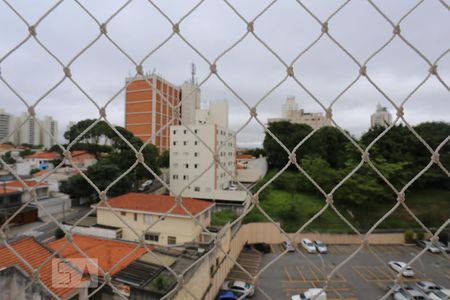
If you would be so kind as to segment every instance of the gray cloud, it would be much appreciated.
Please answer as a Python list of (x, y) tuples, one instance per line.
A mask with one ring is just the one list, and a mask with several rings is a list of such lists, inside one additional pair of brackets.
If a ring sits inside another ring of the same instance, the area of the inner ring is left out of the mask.
[[(217, 62), (219, 74), (251, 107), (286, 76), (286, 68), (256, 39), (250, 35)], [(296, 1), (278, 1), (255, 22), (255, 33), (288, 64), (320, 35), (321, 27)], [(126, 77), (135, 73), (134, 65), (102, 35), (97, 43), (80, 56), (71, 66), (73, 78), (99, 105), (103, 105), (124, 87)], [(295, 73), (304, 85), (327, 106), (358, 74), (358, 66), (327, 37), (324, 37), (294, 64)], [(246, 33), (246, 24), (222, 1), (206, 1), (180, 24), (181, 32), (210, 62)], [(358, 61), (363, 62), (392, 36), (392, 27), (366, 0), (352, 1), (329, 21), (329, 31)], [(137, 63), (171, 34), (171, 24), (146, 0), (135, 0), (108, 23), (108, 34)], [(33, 103), (64, 76), (61, 67), (35, 41), (31, 39), (0, 64), (2, 75), (29, 103)], [(99, 35), (98, 25), (73, 1), (65, 1), (37, 26), (38, 38), (65, 64)], [(397, 37), (394, 41), (368, 63), (368, 74), (396, 103), (400, 103), (426, 77), (429, 68), (422, 58)], [(439, 1), (425, 1), (401, 23), (402, 34), (432, 62), (450, 47), (450, 27), (448, 21), (448, 12)], [(370, 115), (378, 103), (388, 106), (395, 113), (384, 97), (363, 78), (340, 98), (334, 106), (335, 121), (353, 134), (358, 135), (368, 129)], [(199, 82), (209, 73), (209, 65), (176, 35), (175, 36), (145, 61), (144, 68), (148, 73), (154, 70), (170, 81), (180, 84), (190, 76), (190, 62), (197, 63)], [(67, 79), (37, 106), (38, 115), (51, 115), (58, 119), (62, 132), (69, 121), (99, 117), (95, 106)], [(450, 99), (448, 91), (433, 77), (410, 99), (405, 108), (406, 118), (413, 124), (430, 120), (450, 121)], [(262, 121), (281, 115), (281, 105), (288, 95), (295, 95), (303, 109), (320, 112), (321, 107), (290, 78), (258, 105), (259, 117)], [(204, 101), (227, 99), (230, 103), (230, 125), (237, 130), (249, 117), (247, 109), (220, 81), (212, 77), (201, 87)], [(0, 58), (27, 36), (27, 28), (2, 1), (0, 5)], [(20, 0), (12, 3), (31, 25), (55, 2), (39, 0), (39, 5), (29, 5), (28, 1)], [(114, 0), (107, 3), (92, 1), (81, 1), (101, 23), (109, 18), (125, 1)], [(174, 21), (180, 19), (197, 1), (160, 1), (154, 1)], [(397, 22), (414, 4), (407, 1), (384, 1), (375, 1), (390, 19)], [(260, 125), (254, 121), (237, 136), (240, 146), (258, 146), (262, 141), (264, 133)], [(271, 1), (234, 1), (230, 3), (249, 21)], [(0, 82), (0, 106), (15, 114), (25, 111), (25, 106)], [(344, 1), (327, 2), (309, 0), (303, 2), (323, 21)], [(124, 125), (124, 95), (122, 91), (108, 107), (108, 118), (113, 124)], [(438, 64), (439, 75), (450, 84), (450, 58), (448, 54)]]

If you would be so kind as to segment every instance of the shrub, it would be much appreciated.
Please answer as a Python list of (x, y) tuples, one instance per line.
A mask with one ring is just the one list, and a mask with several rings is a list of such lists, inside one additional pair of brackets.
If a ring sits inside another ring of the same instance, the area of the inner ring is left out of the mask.
[(60, 228), (58, 227), (55, 231), (54, 233), (55, 239), (60, 239), (64, 237), (65, 235), (64, 231)]
[(408, 243), (412, 243), (414, 240), (414, 233), (411, 229), (405, 231), (405, 241)]
[(420, 231), (418, 232), (416, 232), (416, 240), (423, 240), (424, 238), (424, 232)]

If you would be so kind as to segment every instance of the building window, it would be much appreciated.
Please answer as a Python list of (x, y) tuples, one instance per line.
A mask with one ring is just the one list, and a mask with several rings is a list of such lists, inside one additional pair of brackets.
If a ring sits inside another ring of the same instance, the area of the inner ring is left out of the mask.
[(184, 164), (185, 169), (186, 168), (189, 168), (189, 164)]
[(172, 236), (168, 236), (168, 244), (171, 245), (176, 244), (176, 237)]
[(187, 134), (187, 130), (185, 128), (184, 133), (185, 134)]
[(197, 169), (198, 168), (198, 164), (194, 164), (194, 168)]
[(149, 241), (158, 242), (159, 242), (159, 234), (155, 233), (146, 233), (145, 236), (145, 240)]
[(126, 212), (121, 212), (121, 216), (126, 216)]
[(184, 141), (183, 144), (184, 145), (186, 146), (187, 145), (187, 141)]
[(175, 180), (179, 179), (178, 178), (178, 175), (176, 174), (175, 174), (171, 177)]
[(151, 224), (152, 220), (152, 215), (146, 214), (144, 214), (144, 223), (147, 224)]
[(138, 219), (138, 214), (136, 213), (134, 213), (134, 221), (136, 222)]
[(189, 180), (189, 176), (187, 175), (183, 175), (183, 179), (185, 180)]
[(196, 192), (200, 192), (200, 187), (195, 187), (194, 190)]
[(177, 144), (177, 142), (175, 141), (173, 141), (173, 145), (176, 146)]
[(122, 230), (120, 230), (116, 232), (116, 238), (118, 239), (122, 239), (123, 237), (123, 235)]
[(174, 136), (176, 134), (176, 130), (174, 128), (173, 132)]
[(194, 141), (194, 145), (198, 145), (198, 141)]
[(196, 135), (198, 133), (198, 129), (195, 129), (194, 132)]
[(194, 154), (194, 157), (198, 157), (199, 155), (198, 151), (197, 153), (196, 151)]

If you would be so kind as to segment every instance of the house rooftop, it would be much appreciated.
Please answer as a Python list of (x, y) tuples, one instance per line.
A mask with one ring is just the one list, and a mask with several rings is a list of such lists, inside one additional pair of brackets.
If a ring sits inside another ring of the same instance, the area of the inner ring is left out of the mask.
[[(108, 204), (113, 208), (117, 209), (142, 211), (159, 214), (164, 214), (170, 211), (170, 214), (187, 216), (188, 214), (182, 206), (176, 203), (175, 197), (171, 196), (151, 194), (133, 193), (129, 193), (107, 200)], [(197, 199), (182, 197), (182, 204), (190, 214), (195, 215), (213, 206), (214, 203)], [(102, 203), (98, 208), (104, 209), (108, 209), (106, 204)], [(174, 205), (176, 205), (174, 209), (171, 210)]]
[(59, 153), (55, 152), (38, 152), (40, 153), (35, 153), (31, 155), (26, 156), (27, 159), (47, 159), (51, 160), (53, 159), (60, 158), (61, 156)]
[(33, 187), (37, 185), (39, 187), (47, 187), (48, 185), (47, 183), (43, 182), (39, 182), (31, 180), (24, 180), (25, 186), (21, 182), (17, 180), (13, 180), (15, 181), (6, 182), (6, 187), (9, 188), (20, 188)]
[[(99, 267), (105, 272), (109, 272), (112, 276), (119, 272), (147, 252), (147, 250), (142, 246), (138, 247), (137, 243), (113, 240), (90, 236), (77, 235), (73, 235), (73, 243), (85, 253), (89, 257), (93, 259), (97, 259)], [(60, 256), (67, 258), (86, 258), (70, 243), (65, 238), (49, 243), (48, 246), (55, 251), (56, 251), (65, 245), (65, 247), (59, 252)], [(99, 270), (98, 275), (102, 277), (102, 272)], [(148, 246), (149, 250), (153, 250), (153, 247)]]
[[(34, 269), (38, 269), (43, 263), (45, 263), (40, 270), (40, 279), (43, 283), (46, 290), (50, 290), (55, 294), (62, 298), (70, 295), (76, 290), (72, 287), (54, 287), (52, 284), (52, 260), (49, 259), (52, 254), (53, 253), (31, 237), (12, 242), (8, 244)], [(0, 246), (0, 268), (8, 268), (14, 266), (18, 266), (29, 275), (32, 276), (32, 270), (27, 266), (6, 246)]]

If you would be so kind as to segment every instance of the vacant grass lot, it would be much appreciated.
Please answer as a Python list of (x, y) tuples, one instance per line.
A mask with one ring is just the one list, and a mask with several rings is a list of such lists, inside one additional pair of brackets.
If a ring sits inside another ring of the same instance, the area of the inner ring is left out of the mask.
[[(272, 189), (268, 191), (261, 201), (261, 206), (276, 222), (280, 222), (283, 229), (289, 232), (295, 232), (321, 209), (325, 204), (325, 200), (314, 195), (299, 193), (292, 194), (281, 190)], [(439, 227), (446, 219), (450, 210), (450, 191), (434, 189), (430, 189), (417, 192), (406, 193), (406, 203), (425, 225), (429, 227)], [(392, 208), (396, 202), (394, 198), (391, 202), (373, 202), (358, 206), (348, 207), (335, 203), (340, 212), (360, 231), (364, 232), (371, 228), (373, 224)], [(304, 230), (309, 231), (332, 232), (338, 233), (352, 232), (349, 226), (343, 222), (330, 206)], [(400, 206), (385, 220), (376, 229), (396, 230), (416, 229), (420, 227), (404, 208)], [(212, 225), (223, 225), (236, 218), (236, 214), (228, 211), (212, 213)], [(255, 207), (243, 221), (248, 222), (268, 221), (266, 217)]]

